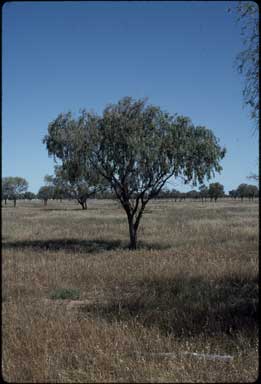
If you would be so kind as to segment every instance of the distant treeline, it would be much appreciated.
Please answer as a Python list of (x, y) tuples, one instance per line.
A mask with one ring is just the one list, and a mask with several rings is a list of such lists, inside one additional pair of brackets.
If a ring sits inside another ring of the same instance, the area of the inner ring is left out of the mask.
[(258, 188), (254, 185), (246, 184), (240, 184), (237, 189), (231, 190), (227, 195), (224, 191), (224, 187), (218, 183), (211, 183), (208, 188), (205, 186), (201, 187), (199, 191), (193, 190), (186, 192), (181, 192), (175, 189), (169, 190), (165, 190), (161, 191), (157, 197), (163, 199), (170, 198), (176, 200), (174, 201), (189, 199), (201, 200), (204, 201), (208, 199), (216, 201), (219, 198), (224, 198), (239, 199), (243, 200), (245, 198), (252, 200), (259, 197), (259, 192)]
[[(86, 203), (87, 198), (106, 199), (116, 199), (115, 194), (108, 187), (91, 194), (89, 189), (85, 190), (84, 185), (83, 184), (81, 190), (76, 193), (72, 190), (68, 189), (54, 183), (54, 179), (50, 176), (45, 176), (45, 185), (40, 188), (36, 194), (27, 190), (28, 188), (28, 182), (24, 179), (20, 177), (8, 177), (2, 178), (2, 201), (12, 200), (16, 207), (16, 200), (20, 199), (27, 200), (31, 200), (38, 199), (43, 201), (46, 206), (48, 201), (49, 200), (77, 200), (84, 210), (87, 208)], [(237, 188), (232, 190), (227, 194), (225, 194), (223, 185), (219, 183), (211, 183), (208, 187), (204, 184), (199, 187), (199, 190), (193, 190), (186, 192), (181, 192), (175, 189), (166, 189), (160, 191), (156, 198), (159, 199), (172, 199), (175, 201), (180, 201), (188, 199), (207, 201), (207, 200), (216, 201), (220, 198), (242, 199), (246, 198), (252, 200), (259, 197), (259, 191), (257, 186), (249, 184), (240, 184)]]

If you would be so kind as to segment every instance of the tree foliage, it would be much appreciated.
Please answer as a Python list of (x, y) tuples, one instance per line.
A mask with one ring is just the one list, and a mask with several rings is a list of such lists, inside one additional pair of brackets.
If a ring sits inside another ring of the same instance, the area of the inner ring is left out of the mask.
[(96, 194), (97, 190), (99, 190), (98, 180), (94, 181), (94, 178), (92, 179), (85, 176), (80, 176), (72, 180), (69, 176), (67, 168), (62, 166), (55, 166), (55, 175), (54, 180), (55, 190), (57, 194), (62, 194), (67, 197), (74, 199), (81, 205), (82, 209), (87, 209), (87, 199)]
[[(88, 136), (88, 123), (89, 115), (83, 110), (78, 119), (74, 119), (71, 113), (61, 114), (53, 121), (48, 125), (48, 132), (43, 141), (46, 145), (49, 155), (53, 156), (56, 163), (55, 170), (55, 176), (52, 180), (56, 193), (63, 193), (68, 197), (76, 199), (83, 209), (87, 209), (87, 199), (101, 189), (104, 184), (100, 176), (92, 166), (87, 158), (90, 151)], [(56, 164), (60, 161), (60, 164)]]
[(259, 108), (259, 12), (257, 3), (248, 1), (239, 1), (237, 7), (238, 21), (241, 25), (241, 34), (243, 38), (243, 43), (245, 47), (236, 57), (236, 64), (238, 72), (244, 76), (245, 82), (243, 92), (244, 102), (250, 109), (251, 117), (256, 123), (255, 127), (258, 129)]

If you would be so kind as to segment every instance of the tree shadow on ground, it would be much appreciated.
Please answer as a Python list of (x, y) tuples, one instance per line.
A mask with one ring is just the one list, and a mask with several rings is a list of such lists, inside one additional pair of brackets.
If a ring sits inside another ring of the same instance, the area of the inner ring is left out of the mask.
[(83, 210), (80, 206), (78, 207), (65, 207), (67, 208), (63, 207), (58, 208), (42, 207), (36, 207), (34, 208), (38, 208), (39, 211), (51, 212), (52, 211), (77, 211), (86, 212), (87, 214), (88, 210), (89, 209), (85, 210)]
[[(128, 249), (128, 242), (117, 240), (113, 240), (105, 239), (107, 240), (97, 239), (84, 240), (80, 239), (66, 239), (61, 239), (32, 240), (12, 241), (2, 242), (2, 249), (17, 249), (22, 250), (31, 248), (32, 249), (54, 251), (59, 251), (83, 253), (92, 253), (113, 250), (121, 249), (126, 250)], [(169, 247), (168, 245), (163, 245), (156, 243), (150, 243), (140, 242), (137, 249), (165, 249)]]
[(50, 251), (58, 251), (79, 252), (90, 253), (109, 250), (116, 249), (122, 246), (120, 241), (94, 239), (90, 240), (72, 239), (48, 239), (44, 240), (30, 240), (7, 242), (2, 243), (2, 249), (17, 249), (22, 250), (30, 248), (41, 250)]
[(226, 277), (210, 282), (203, 278), (189, 278), (182, 276), (174, 279), (148, 280), (138, 283), (134, 287), (132, 281), (129, 285), (125, 282), (116, 290), (111, 287), (110, 296), (106, 304), (101, 303), (86, 305), (81, 310), (83, 316), (102, 318), (110, 322), (119, 321), (131, 322), (134, 320), (147, 327), (157, 327), (164, 334), (171, 334), (177, 337), (187, 336), (191, 337), (201, 334), (207, 335), (228, 334), (232, 336), (236, 331), (243, 330), (254, 335), (258, 325), (258, 278), (250, 280), (242, 277)]

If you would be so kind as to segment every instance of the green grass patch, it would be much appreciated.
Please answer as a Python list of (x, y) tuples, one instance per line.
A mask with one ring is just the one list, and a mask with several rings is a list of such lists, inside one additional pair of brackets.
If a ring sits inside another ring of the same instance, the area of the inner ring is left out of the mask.
[(58, 289), (57, 289), (51, 293), (50, 298), (54, 300), (62, 300), (66, 299), (77, 300), (80, 298), (80, 291), (77, 289), (60, 288)]

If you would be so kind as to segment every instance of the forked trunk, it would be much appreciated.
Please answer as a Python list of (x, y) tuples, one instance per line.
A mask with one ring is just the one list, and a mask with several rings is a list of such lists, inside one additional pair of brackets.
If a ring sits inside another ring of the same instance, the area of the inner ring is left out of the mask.
[(142, 199), (142, 204), (138, 212), (138, 210), (137, 210), (139, 202), (139, 200), (136, 200), (136, 205), (134, 209), (131, 209), (131, 207), (127, 199), (124, 204), (122, 204), (124, 208), (127, 215), (129, 228), (129, 234), (130, 238), (129, 249), (134, 251), (137, 247), (137, 232), (141, 218), (143, 214), (146, 205), (148, 201), (148, 200), (144, 202)]

